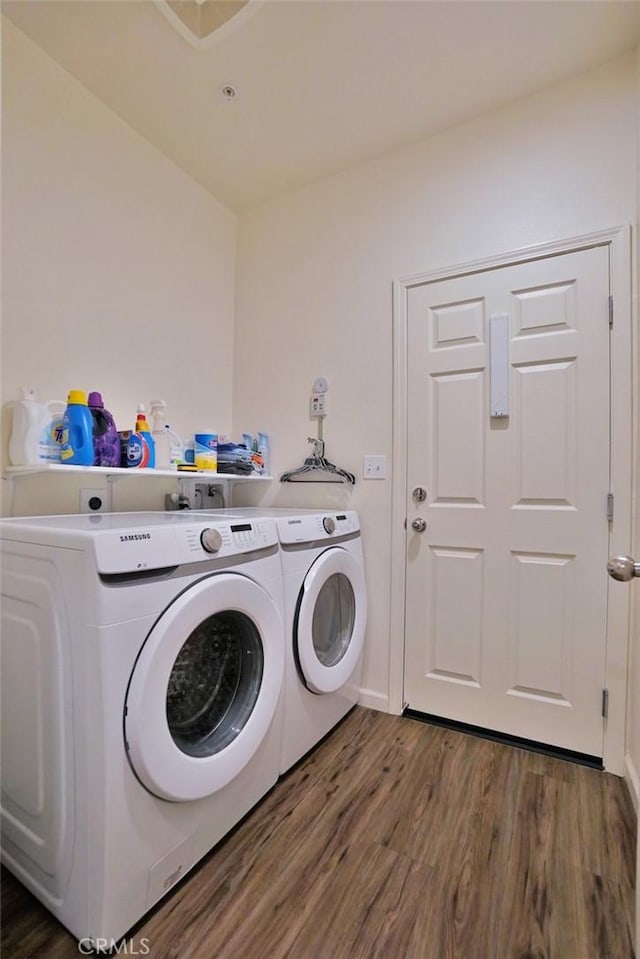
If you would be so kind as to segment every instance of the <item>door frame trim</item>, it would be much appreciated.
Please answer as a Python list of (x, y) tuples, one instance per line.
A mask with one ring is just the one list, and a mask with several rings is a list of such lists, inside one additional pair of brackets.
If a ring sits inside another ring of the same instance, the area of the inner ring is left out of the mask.
[[(609, 247), (610, 288), (615, 304), (615, 316), (611, 340), (611, 489), (615, 498), (615, 510), (609, 536), (611, 553), (630, 552), (632, 531), (633, 447), (633, 407), (634, 375), (632, 345), (636, 341), (631, 293), (631, 226), (623, 225), (610, 229), (535, 245), (493, 256), (396, 279), (393, 284), (393, 398), (391, 574), (389, 673), (389, 711), (399, 715), (404, 707), (404, 680), (406, 560), (407, 406), (408, 398), (407, 355), (407, 299), (410, 288), (424, 284), (601, 246)], [(609, 715), (605, 721), (603, 759), (605, 769), (619, 775), (624, 775), (624, 769), (631, 592), (627, 585), (609, 581), (605, 680), (609, 693)]]

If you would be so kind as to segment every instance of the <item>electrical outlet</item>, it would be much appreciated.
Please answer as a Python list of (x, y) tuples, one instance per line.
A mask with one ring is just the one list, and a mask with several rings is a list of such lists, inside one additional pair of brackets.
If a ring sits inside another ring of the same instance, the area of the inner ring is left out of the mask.
[(386, 479), (386, 455), (368, 455), (363, 458), (363, 479)]
[(110, 497), (110, 488), (105, 489), (81, 489), (79, 495), (79, 511), (82, 513), (96, 513), (109, 512), (111, 508)]

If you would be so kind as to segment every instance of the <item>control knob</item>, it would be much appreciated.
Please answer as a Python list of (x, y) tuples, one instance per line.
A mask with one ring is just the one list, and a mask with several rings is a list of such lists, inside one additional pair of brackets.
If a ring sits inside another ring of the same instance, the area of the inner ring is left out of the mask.
[(210, 553), (215, 553), (219, 551), (222, 545), (222, 537), (219, 531), (214, 528), (207, 528), (202, 531), (200, 538), (203, 549)]
[(328, 534), (332, 534), (336, 530), (336, 525), (335, 520), (331, 517), (323, 517), (323, 526), (325, 530)]

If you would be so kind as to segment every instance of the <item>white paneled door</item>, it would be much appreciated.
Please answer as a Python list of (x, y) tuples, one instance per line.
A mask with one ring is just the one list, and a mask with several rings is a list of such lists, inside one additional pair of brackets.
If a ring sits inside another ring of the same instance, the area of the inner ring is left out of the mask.
[(602, 695), (605, 675), (610, 444), (609, 277), (608, 247), (601, 246), (413, 286), (408, 291), (408, 445), (405, 700), (412, 709), (595, 756), (603, 755)]

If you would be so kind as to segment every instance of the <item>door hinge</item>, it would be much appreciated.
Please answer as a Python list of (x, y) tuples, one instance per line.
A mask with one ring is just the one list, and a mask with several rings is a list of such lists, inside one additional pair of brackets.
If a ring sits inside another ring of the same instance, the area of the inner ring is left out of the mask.
[(614, 304), (613, 295), (609, 295), (608, 300), (608, 309), (609, 329), (613, 328), (614, 310)]
[(602, 718), (608, 718), (609, 701), (609, 692), (607, 688), (602, 689)]
[(607, 521), (612, 524), (614, 515), (614, 495), (610, 492), (607, 496)]

